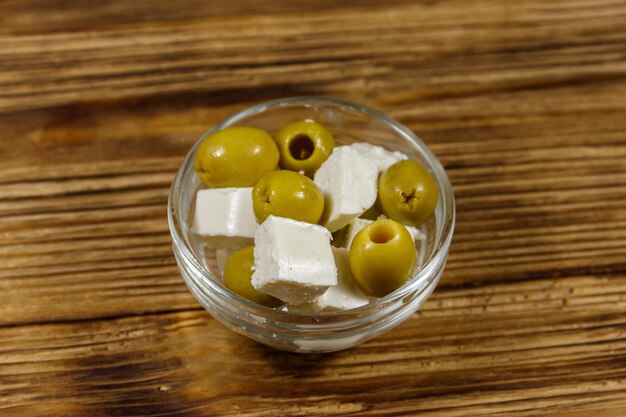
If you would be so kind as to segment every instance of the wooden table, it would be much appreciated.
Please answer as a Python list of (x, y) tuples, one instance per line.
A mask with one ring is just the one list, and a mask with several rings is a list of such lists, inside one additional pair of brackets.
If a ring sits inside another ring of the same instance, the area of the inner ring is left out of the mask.
[[(0, 414), (4, 416), (267, 416), (290, 415), (548, 416), (553, 417), (626, 416), (626, 2), (617, 0), (524, 1), (311, 1), (213, 0), (88, 2), (24, 0), (0, 4)], [(271, 350), (224, 329), (190, 296), (174, 264), (166, 219), (167, 188), (182, 157), (197, 138), (217, 121), (253, 103), (294, 95), (320, 95), (351, 99), (376, 107), (418, 132), (446, 166), (454, 186), (458, 212), (456, 233), (444, 279), (422, 311), (391, 332), (351, 350), (329, 355), (297, 355)]]

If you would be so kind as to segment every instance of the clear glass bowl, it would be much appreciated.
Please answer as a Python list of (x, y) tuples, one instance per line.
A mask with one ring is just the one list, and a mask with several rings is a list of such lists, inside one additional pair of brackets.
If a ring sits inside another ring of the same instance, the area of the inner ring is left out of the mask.
[[(187, 155), (176, 175), (169, 194), (168, 218), (175, 256), (182, 276), (193, 295), (217, 320), (234, 331), (264, 344), (281, 350), (312, 353), (336, 351), (352, 347), (391, 329), (405, 320), (419, 308), (435, 288), (443, 272), (452, 238), (455, 219), (454, 198), (450, 182), (441, 164), (423, 142), (405, 126), (368, 107), (346, 101), (317, 97), (297, 97), (266, 102), (246, 109), (221, 122), (201, 137)], [(221, 283), (221, 275), (217, 266), (220, 254), (203, 246), (190, 232), (196, 193), (201, 184), (193, 169), (193, 157), (200, 142), (206, 137), (216, 131), (232, 125), (243, 125), (261, 128), (273, 135), (286, 124), (300, 119), (312, 119), (323, 124), (332, 131), (338, 146), (357, 142), (367, 142), (403, 152), (424, 165), (434, 175), (439, 187), (439, 201), (434, 215), (421, 229), (427, 237), (416, 244), (422, 267), (404, 286), (392, 293), (365, 306), (347, 311), (301, 314), (268, 308), (251, 302), (227, 290)]]

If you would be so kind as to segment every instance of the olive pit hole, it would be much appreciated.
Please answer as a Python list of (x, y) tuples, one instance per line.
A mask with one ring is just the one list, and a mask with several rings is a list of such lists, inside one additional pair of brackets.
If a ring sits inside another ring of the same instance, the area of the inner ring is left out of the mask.
[(305, 160), (311, 157), (315, 149), (313, 141), (309, 136), (303, 134), (299, 134), (293, 138), (289, 144), (289, 151), (292, 157), (297, 160)]
[(392, 227), (386, 224), (380, 224), (382, 225), (377, 225), (371, 228), (369, 235), (371, 241), (378, 244), (383, 244), (388, 242), (394, 238), (396, 234)]

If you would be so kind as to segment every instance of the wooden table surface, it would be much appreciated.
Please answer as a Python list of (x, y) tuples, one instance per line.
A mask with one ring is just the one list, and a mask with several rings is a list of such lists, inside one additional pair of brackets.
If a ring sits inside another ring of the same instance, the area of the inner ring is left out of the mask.
[[(0, 416), (349, 416), (358, 415), (626, 417), (626, 6), (624, 0), (520, 1), (446, 0), (327, 1), (153, 0), (68, 1), (0, 1)], [(272, 350), (228, 331), (211, 318), (189, 294), (175, 266), (166, 219), (167, 189), (184, 154), (199, 136), (219, 120), (256, 102), (296, 95), (321, 95), (365, 102), (406, 124), (424, 139), (447, 168), (457, 197), (457, 226), (444, 279), (424, 308), (395, 330), (351, 350), (327, 355), (296, 355)]]

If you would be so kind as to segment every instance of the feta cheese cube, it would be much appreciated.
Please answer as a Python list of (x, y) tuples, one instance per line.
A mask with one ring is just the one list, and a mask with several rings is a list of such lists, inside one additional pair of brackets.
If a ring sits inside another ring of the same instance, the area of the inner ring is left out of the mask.
[(349, 250), (344, 248), (339, 248), (333, 247), (332, 249), (337, 269), (338, 279), (338, 284), (327, 289), (328, 290), (313, 302), (299, 305), (287, 305), (285, 311), (294, 312), (304, 314), (312, 314), (323, 311), (341, 311), (356, 308), (365, 305), (369, 303), (369, 298), (355, 285), (353, 281), (349, 263)]
[(273, 216), (269, 216), (256, 231), (254, 252), (255, 270), (252, 276), (252, 285), (258, 290), (294, 305), (310, 302), (314, 300), (326, 291), (329, 287), (337, 284), (337, 272), (330, 244), (331, 236), (328, 230), (321, 226), (289, 219)]
[(214, 188), (197, 191), (194, 218), (191, 232), (204, 237), (211, 237), (216, 239), (205, 239), (225, 246), (251, 243), (258, 225), (252, 207), (252, 188)]
[(373, 205), (377, 196), (378, 165), (359, 152), (349, 147), (344, 146), (335, 148), (331, 155), (321, 166), (315, 174), (314, 181), (324, 194), (326, 201), (324, 217), (326, 226), (332, 233), (344, 227), (353, 219), (358, 217)]
[[(344, 247), (349, 249), (355, 236), (365, 227), (373, 221), (365, 219), (357, 218), (352, 221), (346, 228), (346, 231), (343, 246)], [(424, 240), (425, 236), (420, 230), (412, 226), (404, 225), (407, 230), (412, 236), (414, 241), (417, 240)], [(387, 217), (382, 215), (378, 218), (385, 218)]]
[(381, 173), (394, 163), (399, 161), (408, 159), (408, 155), (397, 151), (391, 152), (382, 147), (363, 142), (348, 145), (347, 147), (351, 148), (359, 152), (363, 156), (373, 161), (377, 165), (379, 173)]
[(332, 311), (352, 309), (365, 305), (369, 303), (369, 299), (354, 283), (352, 277), (349, 261), (349, 250), (344, 248), (332, 248), (337, 269), (338, 285), (331, 287), (312, 303), (314, 311)]

